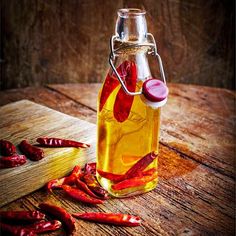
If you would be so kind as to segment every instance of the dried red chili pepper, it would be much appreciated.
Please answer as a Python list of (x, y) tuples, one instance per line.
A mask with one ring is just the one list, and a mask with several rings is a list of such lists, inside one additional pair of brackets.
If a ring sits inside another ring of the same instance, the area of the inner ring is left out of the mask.
[(108, 179), (114, 182), (118, 182), (123, 180), (125, 179), (125, 175), (118, 174), (114, 174), (109, 172), (106, 172), (101, 170), (97, 170), (97, 171), (101, 177)]
[(141, 220), (140, 217), (126, 214), (115, 213), (111, 213), (93, 212), (89, 212), (87, 213), (76, 213), (72, 214), (74, 217), (85, 220), (92, 221), (96, 222), (109, 224), (123, 226), (138, 226), (141, 224)]
[(115, 89), (119, 84), (119, 82), (113, 73), (111, 76), (108, 74), (107, 74), (102, 90), (100, 98), (99, 110), (100, 112), (103, 108), (107, 100), (110, 95)]
[(84, 173), (87, 174), (91, 174), (95, 175), (96, 173), (96, 163), (94, 162), (90, 163), (86, 163), (84, 169)]
[(157, 168), (152, 168), (150, 169), (142, 172), (142, 174), (143, 176), (152, 175), (157, 172)]
[(0, 211), (0, 218), (12, 221), (23, 221), (32, 222), (40, 220), (44, 220), (46, 215), (38, 211)]
[(125, 180), (112, 185), (112, 189), (115, 190), (120, 190), (133, 187), (136, 187), (147, 184), (149, 182), (157, 178), (157, 173), (156, 173), (152, 175), (143, 176), (139, 177), (135, 177), (128, 179)]
[(152, 153), (149, 153), (143, 157), (138, 161), (125, 173), (126, 179), (127, 179), (140, 175), (141, 172), (151, 163), (157, 158), (158, 154), (154, 152), (150, 152)]
[(82, 171), (80, 166), (78, 166), (78, 165), (74, 167), (71, 174), (68, 176), (61, 178), (52, 180), (47, 183), (46, 188), (49, 192), (53, 191), (51, 190), (57, 188), (61, 188), (62, 185), (71, 185), (75, 184), (76, 179), (81, 177), (80, 176), (82, 175)]
[[(119, 82), (113, 71), (111, 74), (111, 75), (108, 73), (105, 80), (101, 93), (100, 99), (99, 110), (100, 111), (102, 110), (107, 100), (110, 95), (116, 88), (120, 83)], [(124, 61), (117, 69), (117, 71), (121, 78), (124, 78), (126, 75), (127, 74), (125, 68), (127, 67), (125, 66), (128, 62), (129, 61)]]
[(75, 229), (75, 221), (71, 215), (64, 209), (60, 207), (53, 205), (45, 203), (41, 203), (40, 205), (39, 203), (39, 208), (43, 210), (45, 212), (53, 216), (62, 222), (66, 227), (69, 234), (71, 234)]
[(86, 174), (82, 176), (82, 180), (84, 181), (91, 191), (95, 193), (98, 196), (104, 199), (107, 199), (108, 197), (108, 192), (100, 186), (100, 185), (97, 180), (95, 176), (91, 174)]
[(36, 141), (41, 145), (45, 147), (72, 147), (79, 148), (79, 147), (83, 148), (90, 147), (90, 145), (85, 143), (79, 142), (72, 140), (70, 140), (57, 138), (38, 137)]
[(94, 204), (102, 204), (103, 202), (103, 200), (95, 198), (92, 197), (87, 194), (79, 189), (71, 187), (72, 186), (66, 185), (62, 185), (62, 187), (66, 194), (75, 200), (80, 201), (85, 203)]
[(34, 146), (33, 146), (26, 141), (28, 140), (23, 140), (20, 144), (19, 146), (21, 151), (26, 155), (26, 157), (33, 161), (37, 161), (42, 159), (43, 157), (44, 159), (44, 154), (43, 150)]
[(26, 157), (23, 155), (19, 155), (15, 153), (11, 156), (5, 157), (1, 157), (0, 160), (0, 168), (9, 168), (16, 167), (22, 165), (26, 163)]
[[(108, 172), (103, 171), (101, 170), (97, 170), (97, 171), (101, 177), (108, 179), (114, 182), (119, 182), (124, 180), (128, 177), (124, 174), (124, 175), (119, 174), (115, 174)], [(154, 174), (157, 170), (156, 168), (151, 168), (151, 169), (144, 171), (140, 173), (137, 173), (138, 176), (143, 176), (150, 175)]]
[(77, 165), (73, 168), (72, 173), (67, 177), (73, 178), (71, 179), (75, 178), (73, 179), (80, 178), (83, 173), (81, 167), (78, 165)]
[(21, 228), (29, 230), (35, 233), (42, 233), (52, 231), (54, 231), (62, 227), (60, 226), (62, 225), (60, 221), (56, 220), (52, 220), (50, 221), (43, 221), (37, 222), (33, 224), (27, 225), (25, 225)]
[(10, 156), (14, 154), (15, 152), (16, 154), (16, 147), (9, 141), (5, 140), (1, 139), (3, 140), (0, 140), (0, 151), (3, 156)]
[(36, 236), (36, 234), (32, 231), (31, 230), (22, 228), (18, 226), (15, 226), (7, 224), (0, 222), (0, 233), (3, 232), (8, 234), (6, 235), (19, 236)]
[[(128, 117), (129, 116), (133, 101), (134, 97), (135, 96), (131, 96), (125, 93), (124, 89), (121, 87), (118, 92), (116, 98), (114, 105), (113, 113), (115, 118), (118, 122), (124, 122)], [(127, 89), (131, 92), (135, 92), (136, 87), (137, 75), (136, 66), (134, 62), (130, 62), (126, 61), (124, 63), (123, 62), (126, 73), (126, 77), (124, 78), (124, 82), (126, 85)]]
[(93, 193), (86, 184), (87, 183), (85, 183), (79, 179), (76, 179), (76, 183), (75, 181), (77, 187), (82, 190), (90, 196), (96, 198), (98, 198), (98, 196)]

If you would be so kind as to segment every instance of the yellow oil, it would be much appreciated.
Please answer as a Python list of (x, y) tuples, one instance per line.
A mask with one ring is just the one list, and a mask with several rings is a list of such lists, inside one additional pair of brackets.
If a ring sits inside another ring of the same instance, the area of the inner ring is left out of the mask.
[[(97, 169), (103, 171), (115, 174), (124, 174), (140, 159), (147, 154), (153, 151), (158, 151), (160, 124), (160, 108), (154, 109), (149, 106), (147, 106), (140, 96), (134, 96), (134, 98), (128, 119), (123, 122), (118, 122), (113, 115), (113, 108), (116, 96), (121, 86), (118, 86), (110, 95), (101, 111), (98, 111), (98, 118), (97, 123), (98, 127), (97, 134)], [(112, 195), (116, 197), (125, 197), (140, 194), (151, 190), (156, 187), (158, 181), (157, 176), (150, 182), (143, 185), (116, 191), (112, 189), (113, 182), (111, 180), (104, 178), (97, 173), (98, 182)], [(157, 168), (158, 162), (157, 157), (146, 169)], [(139, 82), (136, 87), (136, 91), (139, 91), (143, 82)], [(98, 108), (100, 103), (101, 90), (98, 96)]]

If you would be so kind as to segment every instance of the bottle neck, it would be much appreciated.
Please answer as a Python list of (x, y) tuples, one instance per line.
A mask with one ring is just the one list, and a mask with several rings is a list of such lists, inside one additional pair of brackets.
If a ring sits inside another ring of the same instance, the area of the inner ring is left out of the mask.
[(118, 17), (116, 23), (115, 33), (118, 37), (116, 39), (114, 43), (114, 48), (117, 49), (116, 54), (117, 56), (121, 57), (121, 59), (133, 61), (135, 62), (137, 69), (137, 80), (142, 81), (152, 76), (151, 74), (148, 61), (146, 55), (148, 48), (146, 47), (132, 47), (132, 45), (142, 43), (147, 43), (147, 27), (145, 15), (147, 13), (143, 10), (132, 8), (129, 9), (120, 9), (118, 12)]
[(146, 22), (145, 15), (146, 12), (143, 10), (132, 8), (128, 9), (120, 9), (118, 12), (118, 17), (116, 23), (115, 33), (119, 36), (119, 41), (125, 42), (138, 43), (142, 43), (147, 41), (147, 26)]

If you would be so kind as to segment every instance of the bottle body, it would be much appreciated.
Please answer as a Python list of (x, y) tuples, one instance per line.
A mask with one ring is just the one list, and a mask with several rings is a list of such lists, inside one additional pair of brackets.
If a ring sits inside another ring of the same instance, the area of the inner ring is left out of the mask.
[(150, 90), (149, 86), (144, 86), (146, 89), (145, 95), (142, 91), (143, 85), (147, 85), (147, 81), (152, 81), (148, 60), (148, 55), (152, 54), (156, 54), (156, 47), (155, 42), (150, 44), (148, 38), (147, 27), (145, 17), (145, 11), (137, 9), (120, 9), (118, 13), (115, 36), (111, 37), (111, 52), (109, 61), (111, 68), (106, 77), (98, 96), (97, 133), (97, 178), (101, 185), (112, 195), (116, 197), (126, 197), (143, 193), (151, 190), (156, 187), (158, 180), (157, 172), (158, 164), (158, 152), (160, 125), (160, 119), (161, 107), (154, 102), (145, 100), (151, 94), (153, 99), (153, 90), (155, 96), (156, 88)]
[[(119, 180), (119, 176), (124, 176), (130, 168), (147, 154), (153, 152), (158, 152), (159, 135), (160, 127), (160, 108), (153, 109), (152, 107), (146, 105), (140, 96), (134, 96), (133, 98), (128, 117), (121, 122), (115, 118), (114, 114), (116, 111), (114, 109), (117, 97), (121, 88), (120, 84), (110, 93), (102, 109), (98, 111), (97, 127), (97, 178), (101, 185), (112, 195), (116, 197), (124, 197), (143, 193), (151, 190), (157, 186), (157, 174), (158, 160), (156, 157), (143, 171), (143, 172), (129, 178), (129, 176)], [(100, 108), (102, 92), (107, 81), (104, 81), (103, 86), (98, 95), (98, 106)], [(137, 80), (135, 87), (135, 91), (139, 91), (142, 86), (143, 81)], [(125, 105), (121, 108), (124, 113)], [(107, 80), (112, 77), (108, 75), (106, 79)], [(114, 75), (114, 80), (117, 80)], [(124, 186), (121, 185), (123, 181)]]

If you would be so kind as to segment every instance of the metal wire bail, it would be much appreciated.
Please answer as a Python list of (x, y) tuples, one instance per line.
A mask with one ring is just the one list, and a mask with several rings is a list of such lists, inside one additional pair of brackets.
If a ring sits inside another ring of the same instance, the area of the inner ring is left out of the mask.
[[(154, 37), (151, 33), (147, 33), (147, 36), (149, 36), (151, 40), (151, 42), (145, 43), (138, 43), (126, 46), (125, 45), (122, 49), (127, 48), (143, 47), (144, 46), (152, 48), (152, 51), (149, 52), (150, 55), (156, 56), (160, 71), (161, 78), (166, 85), (166, 82), (164, 70), (161, 58), (157, 51), (157, 48), (156, 43)], [(140, 91), (136, 92), (130, 92), (127, 88), (116, 69), (113, 63), (113, 61), (115, 57), (115, 52), (119, 51), (121, 48), (115, 49), (114, 48), (114, 40), (118, 38), (118, 36), (117, 35), (113, 35), (110, 40), (110, 47), (111, 51), (109, 57), (109, 63), (113, 71), (117, 77), (120, 83), (126, 94), (133, 96), (142, 94), (142, 88)]]

